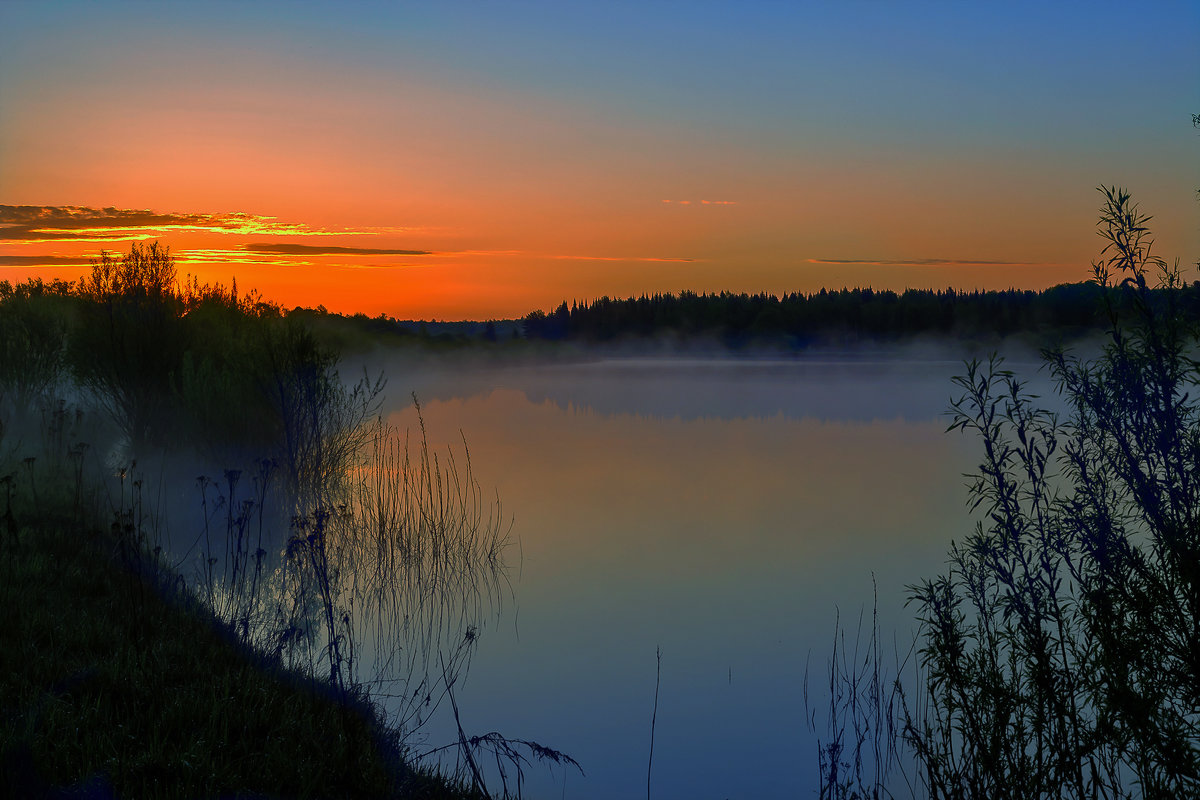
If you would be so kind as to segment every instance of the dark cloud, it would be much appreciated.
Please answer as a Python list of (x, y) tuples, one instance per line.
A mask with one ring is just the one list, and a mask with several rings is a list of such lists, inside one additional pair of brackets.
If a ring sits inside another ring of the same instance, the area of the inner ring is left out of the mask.
[(68, 266), (85, 265), (91, 263), (93, 257), (85, 256), (64, 256), (0, 255), (0, 267)]
[(964, 259), (825, 259), (809, 258), (808, 263), (835, 265), (866, 265), (889, 266), (1040, 266), (1040, 262)]
[(243, 249), (251, 252), (263, 254), (294, 255), (394, 255), (409, 256), (432, 255), (432, 251), (418, 250), (384, 249), (334, 246), (293, 244), (260, 244), (244, 244)]
[(632, 257), (610, 256), (566, 255), (555, 255), (549, 257), (558, 260), (590, 261), (629, 262), (650, 262), (673, 263), (692, 263), (698, 260), (693, 258), (671, 257)]
[(100, 209), (74, 206), (24, 206), (0, 205), (0, 239), (15, 240), (55, 240), (92, 238), (92, 234), (98, 230), (111, 231), (133, 229), (176, 227), (239, 228), (255, 219), (247, 215), (161, 214), (146, 210), (119, 209), (110, 207)]
[(206, 214), (200, 213), (158, 213), (146, 210), (68, 206), (26, 206), (0, 205), (0, 241), (54, 241), (63, 240), (106, 241), (139, 235), (144, 238), (174, 229), (206, 230), (217, 233), (252, 235), (323, 235), (370, 234), (403, 230), (387, 228), (364, 231), (316, 229), (306, 225), (279, 222), (273, 217), (241, 213)]

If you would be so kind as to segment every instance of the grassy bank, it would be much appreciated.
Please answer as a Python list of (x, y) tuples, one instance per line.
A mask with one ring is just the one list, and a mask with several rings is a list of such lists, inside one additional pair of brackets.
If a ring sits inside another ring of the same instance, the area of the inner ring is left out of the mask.
[[(347, 383), (338, 372), (339, 356), (306, 323), (255, 296), (179, 278), (167, 248), (134, 244), (122, 257), (104, 253), (80, 282), (0, 284), (0, 604), (0, 766), (28, 795), (55, 786), (95, 785), (100, 796), (454, 796), (447, 784), (416, 775), (399, 757), (466, 671), (481, 622), (498, 609), (506, 586), (506, 530), (500, 512), (471, 476), (469, 458), (431, 452), (423, 436), (412, 439), (378, 419), (384, 376)], [(504, 737), (459, 735), (456, 747), (475, 787), (485, 786), (469, 750), (501, 747), (518, 774), (528, 760)], [(171, 541), (171, 530), (183, 537), (168, 554), (181, 572), (154, 568), (153, 545)], [(551, 749), (515, 740), (538, 760), (566, 758)], [(387, 717), (374, 713), (369, 699), (387, 697)], [(137, 460), (158, 464), (158, 475), (147, 478)]]
[(367, 703), (340, 700), (314, 680), (284, 671), (237, 643), (237, 639), (154, 570), (135, 568), (153, 557), (131, 552), (113, 533), (88, 530), (66, 519), (20, 525), (10, 518), (0, 521), (0, 702), (0, 769), (13, 796), (39, 796), (57, 788), (74, 788), (87, 797), (213, 797), (217, 796), (457, 798), (471, 796), (403, 763), (398, 743), (379, 724)]

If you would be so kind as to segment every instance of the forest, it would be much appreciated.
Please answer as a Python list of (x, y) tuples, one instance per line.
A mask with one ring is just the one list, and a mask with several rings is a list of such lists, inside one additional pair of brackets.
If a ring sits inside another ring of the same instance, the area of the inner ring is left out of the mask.
[[(387, 315), (337, 314), (322, 307), (287, 310), (257, 301), (258, 312), (303, 323), (330, 345), (341, 350), (367, 349), (381, 344), (431, 346), (442, 350), (478, 346), (495, 350), (567, 343), (605, 347), (654, 342), (687, 346), (698, 345), (736, 351), (758, 348), (798, 352), (810, 347), (871, 345), (931, 337), (985, 345), (1009, 337), (1018, 337), (1037, 347), (1102, 334), (1110, 323), (1109, 311), (1129, 312), (1128, 299), (1114, 288), (1088, 281), (1058, 285), (1044, 290), (1008, 289), (1003, 291), (910, 289), (900, 292), (859, 288), (779, 295), (722, 292), (709, 294), (686, 291), (617, 299), (607, 297), (561, 304), (549, 313), (537, 309), (519, 319), (467, 321), (400, 320)], [(1200, 280), (1179, 287), (1173, 302), (1188, 317), (1200, 318)], [(32, 288), (39, 292), (71, 293), (70, 286), (60, 283)], [(1149, 289), (1153, 304), (1165, 302), (1162, 291)]]
[[(972, 340), (1019, 335), (1067, 339), (1102, 331), (1107, 322), (1105, 300), (1111, 293), (1092, 281), (1058, 285), (1045, 290), (972, 291), (909, 289), (901, 293), (861, 288), (790, 294), (658, 294), (621, 300), (606, 298), (568, 305), (564, 302), (549, 314), (537, 310), (520, 320), (526, 338), (600, 343), (656, 337), (715, 340), (732, 349), (766, 345), (800, 348), (808, 346), (894, 341), (917, 336), (938, 336)], [(1200, 284), (1199, 280), (1182, 289), (1178, 301), (1189, 314), (1200, 314)], [(1108, 300), (1120, 304), (1122, 299), (1114, 294)]]

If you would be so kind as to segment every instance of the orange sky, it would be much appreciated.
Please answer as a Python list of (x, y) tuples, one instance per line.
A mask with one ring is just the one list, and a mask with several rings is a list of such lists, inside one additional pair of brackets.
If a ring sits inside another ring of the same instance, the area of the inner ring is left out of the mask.
[[(1100, 182), (1125, 185), (1151, 214), (1163, 256), (1197, 257), (1197, 140), (1187, 113), (1197, 109), (1195, 39), (1200, 13), (1170, 3), (1139, 25), (1034, 18), (1018, 4), (1003, 22), (969, 14), (907, 15), (865, 26), (853, 14), (821, 10), (828, 37), (805, 34), (814, 21), (763, 3), (736, 16), (701, 3), (692, 15), (622, 6), (598, 16), (537, 6), (489, 19), (488, 12), (380, 10), (346, 16), (315, 8), (171, 5), (150, 19), (139, 5), (13, 4), (0, 8), (0, 278), (77, 277), (100, 248), (122, 251), (135, 236), (168, 243), (182, 272), (258, 290), (286, 306), (323, 304), (331, 310), (429, 319), (508, 318), (566, 301), (664, 291), (814, 291), (822, 287), (1038, 288), (1084, 278), (1100, 243), (1094, 232)], [(1138, 111), (1124, 116), (1111, 104), (1128, 79), (1093, 53), (1108, 36), (1141, 55)], [(1019, 39), (1027, 57), (1013, 65), (1011, 46)], [(924, 41), (895, 41), (897, 25)]]

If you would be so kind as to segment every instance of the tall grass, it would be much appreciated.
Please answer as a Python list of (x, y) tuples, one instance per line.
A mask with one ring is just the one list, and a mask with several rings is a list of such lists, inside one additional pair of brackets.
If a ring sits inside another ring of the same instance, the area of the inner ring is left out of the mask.
[(474, 797), (411, 769), (401, 759), (394, 733), (381, 726), (370, 704), (359, 698), (335, 698), (299, 674), (281, 671), (260, 653), (237, 645), (237, 638), (198, 607), (192, 594), (149, 548), (135, 546), (146, 534), (134, 475), (127, 471), (125, 499), (108, 530), (75, 520), (65, 499), (83, 489), (43, 482), (44, 470), (34, 465), (27, 472), (36, 483), (0, 478), (5, 527), (21, 535), (0, 540), (0, 599), (6, 611), (0, 618), (0, 710), (0, 795), (18, 797), (147, 797), (259, 795), (301, 797)]
[(410, 733), (420, 728), (447, 693), (441, 663), (449, 664), (446, 674), (454, 681), (464, 673), (480, 630), (500, 608), (508, 589), (505, 553), (510, 540), (498, 498), (488, 501), (473, 474), (465, 444), (462, 455), (432, 453), (422, 430), (418, 441), (377, 420), (349, 474), (341, 477), (336, 491), (326, 487), (318, 500), (296, 499), (287, 484), (273, 488), (276, 464), (263, 460), (253, 476), (229, 469), (220, 481), (203, 477), (197, 482), (205, 514), (198, 568), (199, 595), (245, 639), (289, 665), (320, 674), (339, 692), (367, 692), (385, 703), (393, 726)]
[(882, 800), (895, 797), (901, 785), (911, 790), (909, 754), (903, 750), (902, 734), (909, 702), (903, 684), (913, 679), (913, 650), (901, 652), (894, 641), (890, 647), (883, 639), (878, 616), (878, 594), (876, 589), (865, 639), (863, 613), (859, 616), (853, 640), (849, 640), (839, 612), (835, 618), (832, 645), (824, 674), (823, 706), (813, 702), (811, 676), (806, 665), (803, 686), (806, 722), (809, 731), (817, 734), (818, 796), (823, 800)]
[[(5, 534), (14, 541), (22, 525), (13, 515), (12, 491), (26, 481), (33, 516), (69, 506), (80, 526), (98, 513), (84, 495), (107, 492), (114, 552), (121, 565), (174, 595), (200, 604), (243, 644), (273, 663), (318, 678), (343, 704), (369, 704), (401, 745), (420, 730), (465, 674), (479, 636), (509, 591), (505, 559), (510, 533), (498, 498), (485, 495), (472, 471), (469, 450), (433, 452), (421, 422), (419, 434), (396, 430), (376, 417), (384, 379), (342, 382), (336, 356), (306, 328), (265, 303), (219, 288), (178, 282), (169, 250), (135, 245), (125, 257), (102, 255), (85, 281), (59, 292), (49, 326), (33, 313), (0, 317), (46, 339), (45, 357), (31, 358), (12, 375), (0, 376), (0, 457), (34, 445), (13, 439), (15, 408), (23, 409), (22, 430), (42, 430), (42, 452), (4, 472)], [(171, 469), (148, 478), (139, 463), (164, 463), (166, 450), (193, 453), (221, 466), (196, 479), (196, 514), (180, 513), (177, 490), (157, 485), (171, 480)], [(106, 415), (123, 435), (123, 448), (104, 441), (89, 451), (78, 431), (68, 431), (73, 406), (48, 402), (56, 387)], [(127, 598), (129, 615), (143, 620), (153, 603), (139, 588)], [(34, 293), (8, 287), (0, 300), (29, 310)], [(32, 425), (26, 410), (32, 392), (45, 410), (42, 425)], [(464, 739), (477, 746), (510, 742), (498, 734)], [(56, 498), (39, 497), (39, 486), (74, 487)], [(34, 470), (55, 476), (40, 484)]]

